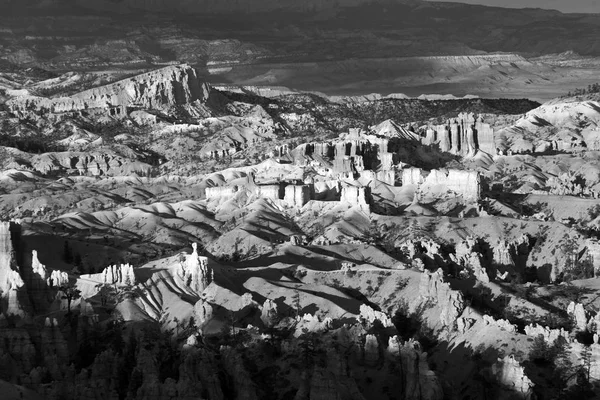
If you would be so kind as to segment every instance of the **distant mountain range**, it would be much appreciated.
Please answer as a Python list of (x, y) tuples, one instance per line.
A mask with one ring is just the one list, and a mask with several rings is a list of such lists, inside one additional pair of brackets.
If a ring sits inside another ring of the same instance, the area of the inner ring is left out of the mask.
[[(593, 83), (600, 53), (600, 14), (564, 14), (554, 10), (501, 8), (465, 4), (414, 0), (265, 1), (213, 0), (0, 0), (0, 60), (14, 65), (38, 67), (56, 72), (122, 68), (146, 70), (169, 64), (184, 62), (206, 71), (211, 81), (227, 84), (286, 86), (306, 90), (320, 90), (332, 94), (363, 94), (373, 92), (403, 92), (413, 96), (426, 93), (516, 96), (534, 92), (542, 99)], [(472, 56), (494, 56), (473, 62)], [(560, 87), (546, 91), (552, 84)]]

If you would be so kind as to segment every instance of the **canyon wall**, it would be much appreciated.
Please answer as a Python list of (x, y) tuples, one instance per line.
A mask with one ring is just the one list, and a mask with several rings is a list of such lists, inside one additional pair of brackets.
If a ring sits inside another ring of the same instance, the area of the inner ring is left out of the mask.
[(310, 185), (287, 185), (285, 189), (284, 201), (290, 206), (299, 208), (303, 206), (310, 201), (312, 191)]
[(357, 207), (365, 211), (370, 211), (369, 202), (369, 195), (368, 188), (348, 186), (344, 186), (346, 187), (342, 187), (340, 201), (344, 202)]
[(402, 181), (404, 185), (417, 185), (417, 196), (420, 198), (430, 196), (437, 197), (446, 195), (449, 192), (462, 196), (466, 201), (477, 201), (480, 197), (481, 188), (480, 175), (477, 171), (467, 171), (448, 169), (433, 170), (428, 173), (418, 168), (409, 168), (403, 170)]
[(166, 67), (107, 85), (87, 90), (68, 97), (51, 98), (24, 96), (9, 100), (6, 104), (9, 110), (20, 117), (24, 117), (30, 113), (56, 113), (77, 112), (95, 109), (105, 110), (111, 116), (124, 116), (128, 107), (151, 109), (169, 108), (175, 105), (191, 104), (196, 101), (205, 102), (209, 96), (210, 87), (200, 79), (196, 70), (188, 65), (179, 65)]
[(466, 157), (473, 157), (480, 150), (492, 155), (496, 155), (496, 148), (494, 140), (494, 133), (493, 129), (489, 124), (485, 123), (482, 116), (477, 116), (472, 113), (460, 113), (457, 118), (452, 118), (444, 124), (435, 126), (431, 126), (427, 128), (425, 137), (423, 143), (429, 145), (437, 143), (442, 151)]

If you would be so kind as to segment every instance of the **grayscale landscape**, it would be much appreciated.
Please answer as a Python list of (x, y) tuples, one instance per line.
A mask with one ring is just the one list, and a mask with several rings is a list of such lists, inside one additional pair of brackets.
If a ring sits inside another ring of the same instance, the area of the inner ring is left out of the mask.
[(246, 0), (0, 0), (0, 399), (94, 399), (317, 400), (594, 399), (600, 395), (600, 13), (569, 13), (537, 8), (511, 8), (415, 0)]

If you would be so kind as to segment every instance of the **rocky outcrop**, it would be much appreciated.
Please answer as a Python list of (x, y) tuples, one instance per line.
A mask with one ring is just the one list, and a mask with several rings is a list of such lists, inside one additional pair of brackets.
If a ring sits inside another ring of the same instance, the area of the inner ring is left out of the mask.
[(169, 108), (173, 106), (189, 104), (198, 101), (202, 103), (207, 100), (209, 93), (209, 86), (199, 78), (197, 71), (188, 65), (179, 65), (164, 68), (143, 74), (104, 86), (84, 91), (71, 96), (62, 98), (18, 97), (7, 102), (7, 106), (12, 113), (22, 117), (32, 112), (39, 113), (53, 113), (78, 112), (96, 109), (101, 110), (113, 116), (125, 116), (128, 107), (151, 109)]
[(0, 290), (3, 295), (5, 295), (11, 290), (16, 290), (24, 285), (24, 283), (19, 274), (15, 252), (13, 245), (13, 228), (15, 224), (11, 222), (0, 222)]
[(53, 172), (66, 171), (84, 176), (117, 176), (128, 175), (149, 176), (152, 170), (150, 165), (133, 159), (121, 156), (110, 151), (90, 151), (86, 152), (58, 152), (46, 153), (34, 156), (30, 161), (32, 167), (44, 175)]
[(496, 155), (496, 148), (494, 140), (494, 133), (493, 129), (489, 124), (485, 123), (482, 116), (476, 116), (472, 113), (460, 113), (457, 118), (452, 118), (445, 124), (427, 128), (426, 135), (423, 142), (429, 145), (437, 143), (442, 151), (451, 153), (467, 157), (472, 157), (480, 150), (492, 155)]
[(564, 328), (558, 329), (553, 329), (543, 326), (536, 324), (531, 324), (524, 327), (525, 335), (535, 338), (542, 336), (547, 343), (551, 344), (555, 342), (558, 338), (562, 338), (568, 342), (570, 341), (569, 337), (569, 333)]
[(462, 196), (464, 200), (472, 202), (479, 200), (481, 191), (480, 174), (475, 171), (466, 171), (450, 169), (434, 170), (427, 172), (417, 168), (409, 168), (403, 170), (402, 181), (403, 185), (417, 185), (417, 198), (423, 198), (428, 196), (437, 197), (447, 196), (449, 192), (458, 196)]
[(340, 201), (344, 202), (368, 212), (370, 209), (368, 197), (368, 188), (349, 186), (342, 187)]
[(585, 331), (587, 328), (587, 319), (585, 310), (583, 305), (579, 303), (571, 302), (568, 306), (567, 313), (574, 318), (575, 322), (575, 329), (578, 331)]
[(457, 264), (465, 268), (479, 281), (485, 283), (489, 283), (490, 279), (486, 270), (482, 264), (482, 259), (480, 254), (477, 250), (477, 241), (472, 238), (467, 238), (467, 239), (459, 242), (456, 247), (455, 254), (450, 255), (451, 259)]
[(420, 141), (419, 135), (399, 125), (394, 121), (390, 119), (384, 121), (377, 125), (371, 127), (370, 130), (374, 135), (381, 137), (393, 138), (400, 139)]
[(595, 185), (593, 181), (590, 183), (586, 182), (586, 177), (583, 175), (569, 171), (569, 172), (559, 174), (558, 176), (551, 176), (547, 179), (546, 184), (549, 193), (562, 196), (567, 195), (591, 198), (598, 198), (600, 194), (597, 189), (597, 185)]
[(360, 173), (360, 177), (369, 180), (377, 180), (387, 184), (391, 186), (395, 185), (396, 174), (394, 170), (382, 170), (377, 172), (370, 170), (365, 170)]
[(69, 283), (69, 277), (68, 273), (63, 271), (53, 270), (50, 276), (47, 280), (47, 283), (49, 287), (59, 287), (65, 285)]
[(31, 264), (32, 268), (32, 272), (38, 276), (41, 280), (45, 281), (47, 277), (48, 273), (46, 267), (40, 262), (38, 258), (37, 251), (33, 249), (32, 254), (32, 260)]
[(202, 329), (213, 317), (214, 311), (213, 306), (204, 299), (199, 299), (194, 305), (194, 321), (197, 328)]
[(261, 316), (260, 318), (264, 325), (268, 327), (272, 327), (278, 322), (280, 318), (277, 303), (270, 299), (266, 299), (261, 308)]
[(311, 187), (308, 185), (289, 185), (285, 187), (285, 191), (284, 200), (289, 206), (299, 208), (303, 207), (311, 198)]
[(104, 284), (132, 285), (136, 285), (136, 279), (134, 271), (133, 266), (129, 264), (121, 264), (119, 265), (114, 265), (110, 266), (103, 270), (100, 275), (101, 279)]
[(14, 315), (24, 317), (27, 315), (26, 309), (28, 309), (27, 296), (24, 292), (25, 288), (25, 283), (22, 277), (17, 261), (17, 257), (16, 250), (13, 245), (13, 240), (18, 240), (20, 228), (20, 225), (12, 222), (0, 222), (0, 298), (2, 301), (3, 311), (8, 315)]
[(218, 186), (216, 187), (207, 187), (205, 190), (205, 195), (207, 200), (217, 200), (223, 198), (227, 198), (232, 197), (241, 189), (237, 186)]
[(592, 265), (593, 265), (595, 277), (600, 274), (600, 242), (596, 239), (586, 239), (584, 243), (585, 247), (585, 252), (584, 256), (591, 261)]
[(464, 310), (464, 303), (462, 294), (458, 291), (452, 290), (449, 284), (444, 281), (443, 269), (439, 269), (434, 272), (425, 271), (421, 276), (419, 288), (419, 293), (421, 297), (435, 303), (441, 310), (439, 318), (443, 326), (452, 329), (455, 327), (455, 323), (457, 319)]
[(525, 370), (515, 358), (513, 355), (510, 355), (498, 360), (499, 361), (492, 365), (491, 370), (498, 383), (510, 390), (518, 393), (520, 398), (525, 399), (529, 399), (532, 395), (534, 384), (525, 374)]
[[(350, 129), (348, 133), (342, 133), (336, 141), (325, 143), (310, 143), (299, 147), (301, 157), (312, 157), (315, 163), (323, 168), (323, 172), (333, 177), (340, 178), (354, 178), (359, 175), (366, 178), (378, 179), (392, 185), (394, 184), (393, 168), (394, 164), (394, 154), (388, 151), (389, 139), (380, 135), (372, 135), (358, 129)], [(332, 169), (328, 168), (329, 162), (323, 159), (330, 159)]]
[(507, 320), (501, 319), (496, 319), (491, 316), (487, 315), (483, 315), (483, 320), (486, 325), (490, 325), (495, 326), (501, 329), (511, 333), (516, 334), (517, 332), (517, 326), (512, 324)]
[(360, 309), (360, 313), (358, 317), (357, 315), (357, 320), (366, 322), (370, 327), (377, 321), (381, 322), (382, 326), (386, 328), (392, 327), (394, 326), (390, 318), (384, 313), (380, 311), (375, 310), (371, 307), (365, 304), (361, 304)]
[(257, 185), (256, 188), (256, 195), (260, 197), (270, 199), (277, 200), (283, 198), (283, 191), (281, 185)]
[(199, 256), (197, 250), (197, 244), (193, 242), (192, 246), (193, 250), (192, 254), (186, 256), (185, 261), (179, 264), (178, 274), (185, 284), (197, 293), (201, 293), (213, 280), (213, 272), (208, 266), (208, 257)]

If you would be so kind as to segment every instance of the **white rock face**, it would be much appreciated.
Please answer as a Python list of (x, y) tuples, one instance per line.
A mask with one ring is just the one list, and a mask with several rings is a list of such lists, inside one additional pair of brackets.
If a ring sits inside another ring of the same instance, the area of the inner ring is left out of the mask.
[(449, 169), (433, 170), (428, 174), (423, 170), (416, 168), (403, 169), (402, 179), (403, 185), (416, 185), (419, 199), (427, 196), (438, 197), (445, 196), (450, 192), (463, 197), (465, 201), (477, 201), (480, 197), (481, 186), (480, 181), (480, 174), (476, 171), (465, 171)]
[(440, 149), (445, 152), (449, 152), (467, 157), (473, 157), (479, 149), (492, 155), (496, 155), (496, 149), (494, 141), (494, 132), (492, 127), (488, 124), (484, 122), (483, 118), (472, 113), (462, 113), (457, 116), (459, 117), (450, 119), (446, 124), (428, 128), (426, 137), (423, 143), (428, 144), (439, 143)]
[(212, 305), (205, 300), (201, 299), (195, 303), (194, 308), (194, 318), (196, 327), (201, 329), (212, 319), (214, 311)]
[(18, 229), (18, 226), (11, 222), (0, 222), (0, 296), (7, 299), (7, 309), (3, 310), (8, 315), (17, 315), (23, 317), (27, 315), (25, 308), (29, 304), (22, 304), (21, 299), (19, 295), (19, 291), (24, 290), (25, 284), (20, 274), (18, 267), (14, 258), (14, 249), (12, 243), (12, 229)]
[(511, 333), (516, 334), (517, 332), (517, 326), (512, 324), (507, 320), (501, 319), (497, 320), (493, 318), (494, 317), (488, 315), (484, 315), (483, 318), (484, 322), (488, 325), (494, 325), (502, 329)]
[(186, 260), (179, 265), (178, 274), (185, 284), (198, 293), (201, 293), (213, 280), (212, 271), (208, 266), (208, 257), (199, 256), (197, 250), (197, 243), (192, 243), (193, 250), (192, 254), (186, 256)]
[(285, 192), (284, 201), (292, 207), (300, 208), (310, 201), (311, 193), (310, 186), (306, 185), (289, 185), (285, 187)]
[(570, 341), (568, 332), (563, 329), (565, 328), (557, 329), (551, 329), (547, 327), (536, 324), (531, 325), (527, 325), (525, 328), (525, 335), (532, 337), (539, 337), (541, 334), (547, 343), (551, 344), (560, 337), (564, 339), (568, 342)]
[(499, 240), (497, 244), (493, 247), (493, 260), (496, 264), (506, 266), (510, 266), (515, 265), (512, 256), (512, 250), (510, 244), (505, 240)]
[(256, 195), (260, 197), (265, 198), (276, 200), (281, 199), (281, 189), (280, 185), (261, 185), (256, 187)]
[(102, 282), (106, 284), (131, 285), (136, 285), (136, 279), (134, 271), (133, 266), (129, 264), (121, 264), (119, 265), (113, 265), (106, 268), (102, 271), (101, 276)]
[(279, 315), (277, 305), (274, 301), (270, 299), (266, 299), (262, 306), (261, 311), (261, 317), (260, 317), (262, 321), (267, 327), (271, 327), (275, 325), (279, 319)]
[(369, 211), (370, 209), (367, 199), (366, 188), (356, 187), (350, 186), (342, 187), (341, 194), (341, 201), (350, 204), (359, 208), (365, 211)]
[(47, 271), (45, 266), (39, 261), (36, 250), (32, 250), (32, 267), (33, 273), (38, 275), (42, 280), (46, 280), (47, 276)]
[(53, 287), (59, 287), (68, 284), (69, 280), (69, 278), (68, 273), (61, 271), (55, 270), (54, 269), (47, 280), (47, 282), (48, 286)]
[(453, 328), (459, 316), (464, 311), (464, 303), (462, 295), (459, 291), (455, 291), (451, 289), (449, 284), (444, 281), (443, 272), (441, 268), (434, 272), (425, 271), (421, 276), (419, 290), (420, 296), (436, 302), (441, 309), (440, 320), (443, 326)]
[(585, 310), (582, 304), (573, 302), (571, 302), (566, 310), (568, 314), (574, 317), (576, 324), (576, 329), (579, 331), (585, 331), (587, 328), (587, 319)]
[(0, 290), (5, 294), (10, 290), (15, 290), (23, 286), (24, 283), (20, 276), (16, 262), (13, 258), (13, 253), (14, 251), (11, 239), (11, 222), (0, 222)]
[(376, 310), (365, 304), (360, 305), (360, 314), (357, 318), (358, 321), (365, 320), (370, 326), (378, 319), (382, 324), (386, 328), (394, 326), (391, 320), (385, 313)]
[(534, 385), (532, 381), (525, 375), (525, 370), (515, 358), (511, 355), (510, 355), (498, 360), (498, 362), (492, 365), (492, 372), (500, 384), (521, 394), (522, 398), (529, 398), (532, 392)]
[(456, 247), (456, 254), (451, 254), (450, 257), (456, 263), (468, 269), (478, 281), (489, 284), (490, 280), (486, 270), (482, 264), (481, 255), (476, 250), (477, 243), (475, 239), (471, 238), (468, 238), (458, 243)]
[(229, 198), (234, 196), (240, 189), (236, 186), (219, 186), (215, 187), (205, 188), (205, 195), (207, 200), (219, 200), (223, 198)]
[(596, 276), (598, 276), (600, 271), (600, 242), (595, 239), (586, 239), (585, 242), (586, 249), (586, 253), (590, 258), (592, 262)]
[(333, 326), (333, 322), (331, 318), (327, 317), (323, 319), (319, 318), (319, 316), (306, 313), (302, 317), (298, 316), (296, 319), (297, 323), (294, 333), (294, 336), (297, 337), (301, 336), (306, 329), (310, 332), (324, 332), (330, 330)]

